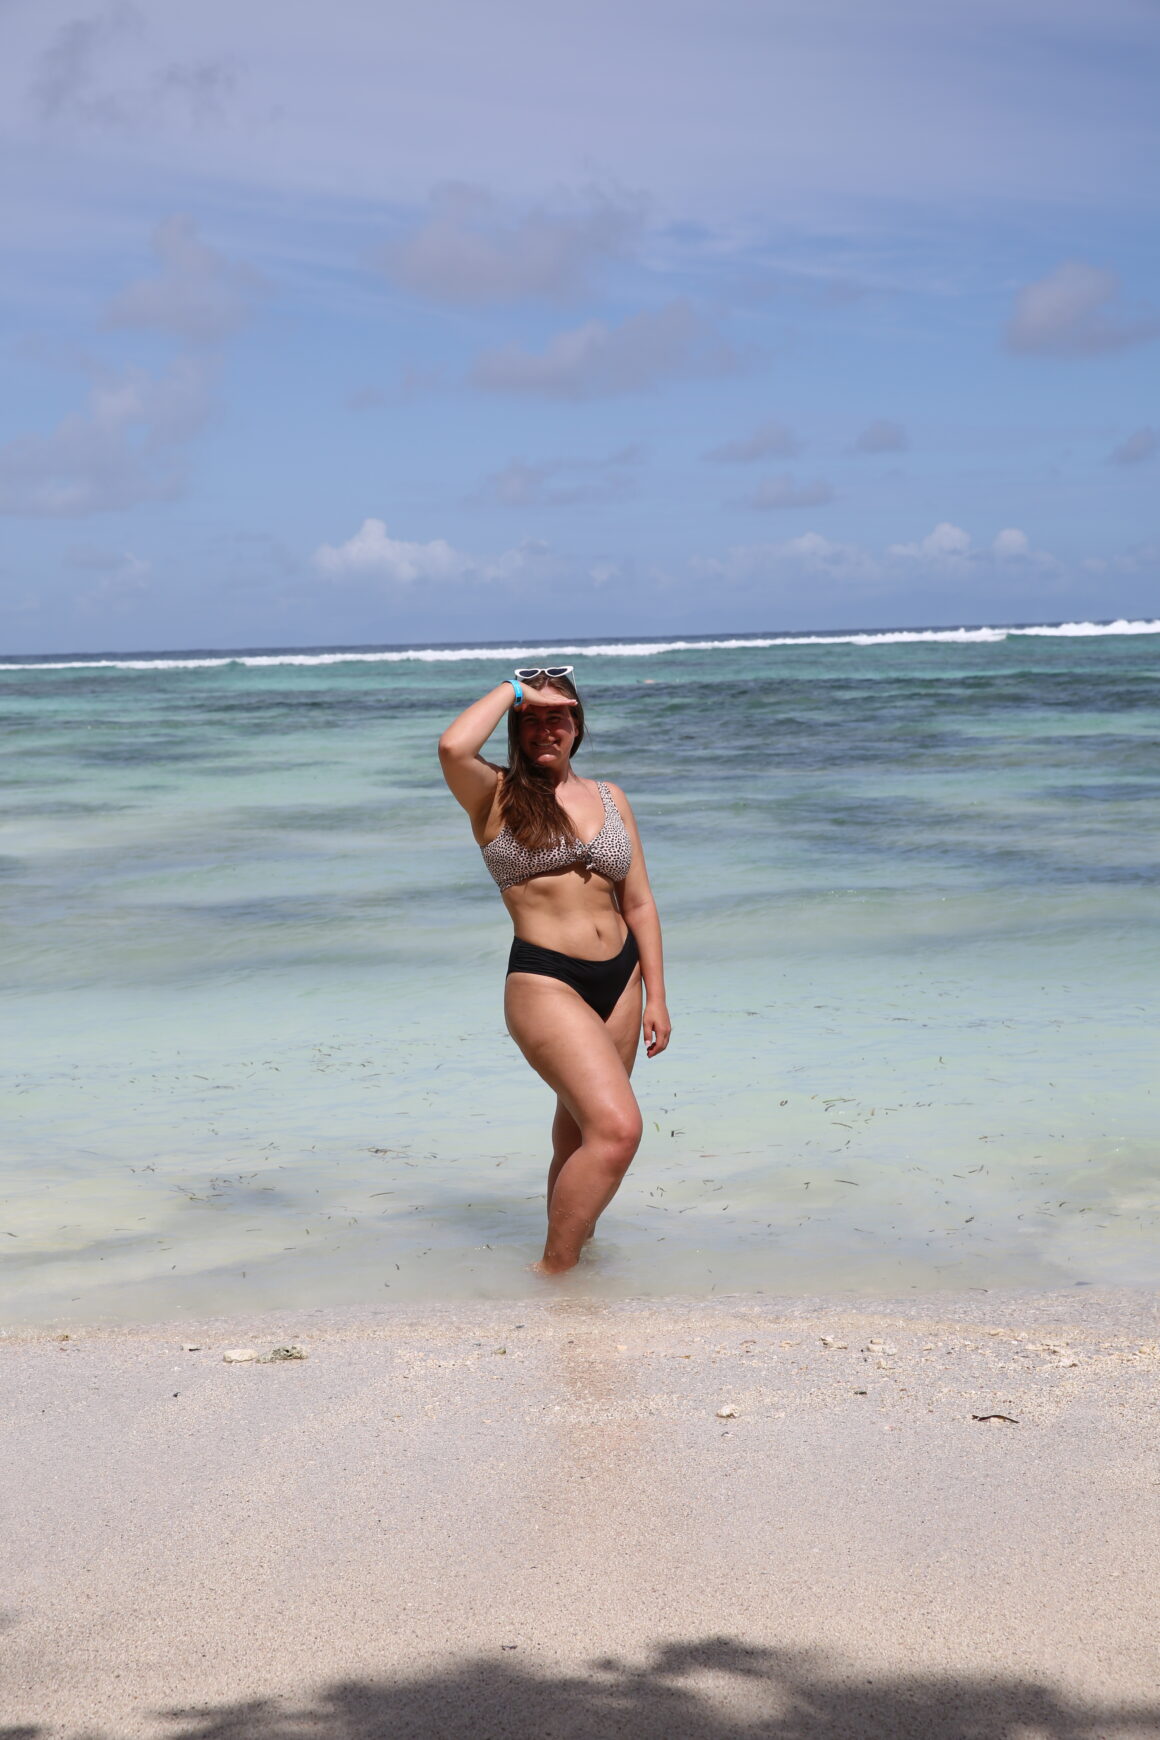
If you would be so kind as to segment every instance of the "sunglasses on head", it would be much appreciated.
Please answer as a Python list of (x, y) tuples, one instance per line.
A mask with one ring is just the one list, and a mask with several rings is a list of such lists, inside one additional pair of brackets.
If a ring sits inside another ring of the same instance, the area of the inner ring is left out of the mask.
[(559, 665), (548, 667), (516, 667), (514, 675), (522, 681), (532, 681), (540, 677), (551, 679), (570, 677), (574, 674), (574, 667), (570, 665)]

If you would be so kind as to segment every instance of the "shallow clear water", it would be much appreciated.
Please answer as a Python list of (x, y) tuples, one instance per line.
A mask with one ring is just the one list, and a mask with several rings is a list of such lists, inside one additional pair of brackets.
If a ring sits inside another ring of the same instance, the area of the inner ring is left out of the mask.
[[(1156, 634), (1078, 633), (586, 650), (576, 659), (593, 729), (582, 770), (619, 779), (634, 800), (665, 925), (675, 1037), (666, 1057), (637, 1067), (647, 1138), (572, 1288), (611, 1295), (1158, 1282), (1160, 1123), (1156, 1098), (1160, 683)], [(433, 757), (437, 731), (513, 662), (507, 650), (387, 658), (10, 664), (0, 670), (0, 706), (7, 745), (0, 893), (4, 932), (4, 1131), (0, 1153), (0, 1322), (85, 1321), (523, 1293), (542, 1286), (526, 1269), (539, 1250), (550, 1099), (505, 1037), (500, 1007), (508, 921)]]

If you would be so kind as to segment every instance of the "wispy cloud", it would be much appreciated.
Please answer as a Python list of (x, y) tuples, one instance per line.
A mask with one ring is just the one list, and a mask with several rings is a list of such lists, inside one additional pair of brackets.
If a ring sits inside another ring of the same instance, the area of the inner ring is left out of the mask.
[(1148, 426), (1137, 429), (1112, 450), (1110, 458), (1113, 463), (1126, 466), (1142, 463), (1154, 457), (1160, 450), (1160, 431)]
[(150, 19), (129, 0), (119, 2), (60, 24), (39, 56), (31, 81), (32, 104), (43, 122), (75, 123), (106, 130), (135, 129), (175, 105), (196, 122), (221, 113), (236, 88), (238, 69), (234, 57), (213, 55), (192, 60), (168, 59), (149, 52)]
[(710, 580), (750, 581), (772, 575), (824, 579), (845, 584), (870, 582), (880, 578), (882, 565), (871, 553), (857, 544), (838, 542), (811, 531), (783, 542), (734, 545), (722, 557), (700, 558), (693, 562), (694, 572)]
[(1068, 261), (1019, 291), (1005, 334), (1007, 348), (1018, 353), (1073, 357), (1093, 356), (1146, 342), (1160, 335), (1160, 317), (1151, 312), (1133, 314), (1116, 305), (1121, 283), (1114, 272), (1080, 261)]
[(83, 545), (73, 547), (66, 551), (65, 559), (70, 567), (93, 574), (99, 577), (78, 595), (77, 602), (83, 610), (104, 609), (108, 607), (123, 608), (136, 602), (152, 589), (152, 564), (131, 551), (107, 549), (99, 546)]
[(825, 504), (833, 499), (833, 491), (828, 482), (820, 478), (799, 484), (787, 474), (764, 478), (754, 490), (742, 499), (741, 505), (760, 510), (800, 509)]
[(637, 492), (644, 451), (639, 445), (632, 445), (601, 459), (558, 459), (533, 463), (514, 458), (502, 469), (485, 477), (477, 499), (509, 507), (592, 505), (626, 500)]
[(139, 502), (175, 496), (182, 485), (179, 450), (205, 425), (212, 408), (213, 364), (205, 357), (181, 356), (160, 376), (137, 368), (96, 374), (85, 409), (66, 415), (49, 433), (20, 435), (0, 447), (0, 512), (15, 516), (75, 517), (129, 507)]
[(214, 347), (244, 321), (259, 281), (252, 271), (203, 244), (189, 218), (166, 219), (153, 237), (162, 266), (159, 275), (133, 284), (113, 298), (106, 311), (106, 325), (156, 328), (182, 340), (181, 349), (166, 368), (152, 372), (143, 368), (89, 365), (90, 386), (86, 406), (67, 414), (50, 431), (21, 434), (0, 447), (0, 513), (34, 517), (78, 517), (128, 508), (142, 502), (174, 497), (183, 488), (183, 451), (212, 418), (219, 363)]
[(746, 436), (727, 441), (706, 451), (702, 457), (709, 462), (727, 464), (748, 464), (769, 457), (793, 457), (801, 451), (801, 443), (791, 430), (779, 422), (767, 420)]
[(137, 7), (119, 3), (87, 17), (73, 18), (59, 27), (40, 57), (32, 82), (32, 94), (42, 116), (49, 120), (70, 113), (106, 124), (120, 124), (124, 118), (123, 101), (107, 91), (98, 95), (95, 89), (100, 61), (109, 48), (127, 39), (141, 36), (144, 22)]
[(479, 356), (470, 376), (473, 384), (482, 390), (577, 400), (595, 399), (649, 390), (674, 379), (737, 373), (743, 366), (743, 358), (690, 303), (680, 298), (655, 311), (641, 312), (612, 327), (597, 319), (556, 335), (539, 354), (514, 343)]
[(384, 389), (370, 384), (351, 391), (345, 401), (347, 409), (357, 412), (380, 409), (390, 403), (390, 397)]
[(902, 424), (886, 419), (876, 419), (867, 425), (859, 434), (853, 444), (853, 451), (857, 453), (874, 454), (905, 451), (910, 443)]
[(587, 291), (593, 268), (625, 253), (642, 226), (640, 210), (592, 193), (557, 210), (540, 205), (514, 215), (485, 188), (454, 182), (434, 190), (427, 216), (410, 234), (379, 249), (376, 261), (392, 280), (421, 296), (457, 304), (515, 303), (539, 298), (557, 302), (572, 300)]
[(111, 326), (158, 328), (194, 344), (219, 343), (239, 328), (248, 317), (254, 299), (264, 288), (263, 280), (252, 268), (231, 260), (201, 240), (196, 224), (187, 216), (178, 214), (165, 219), (154, 232), (153, 247), (162, 268), (157, 275), (131, 284), (111, 300), (106, 317)]

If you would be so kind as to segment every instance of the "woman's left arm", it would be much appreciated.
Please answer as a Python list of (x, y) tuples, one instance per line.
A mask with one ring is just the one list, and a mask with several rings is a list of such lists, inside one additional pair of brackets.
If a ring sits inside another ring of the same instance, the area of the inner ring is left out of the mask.
[(624, 821), (632, 846), (632, 863), (627, 878), (618, 886), (621, 912), (637, 944), (645, 993), (642, 1027), (647, 1057), (655, 1057), (665, 1050), (669, 1042), (671, 1026), (666, 999), (660, 922), (650, 884), (635, 818), (622, 790), (609, 782), (609, 789)]

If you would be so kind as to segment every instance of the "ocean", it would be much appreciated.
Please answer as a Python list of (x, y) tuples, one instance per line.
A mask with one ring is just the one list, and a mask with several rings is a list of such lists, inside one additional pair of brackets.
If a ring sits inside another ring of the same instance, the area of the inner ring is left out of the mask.
[(557, 1285), (575, 1297), (848, 1294), (1160, 1282), (1160, 1107), (1156, 1088), (1160, 853), (1160, 622), (589, 644), (0, 659), (5, 756), (2, 856), (4, 1114), (0, 1153), (0, 1325), (58, 1325), (536, 1295), (551, 1098), (506, 1037), (500, 1003), (510, 924), (434, 756), (441, 727), (521, 660), (574, 661), (590, 719), (579, 770), (621, 782), (635, 807), (665, 930), (674, 1036), (667, 1055), (636, 1067), (646, 1133), (639, 1156), (578, 1272)]

